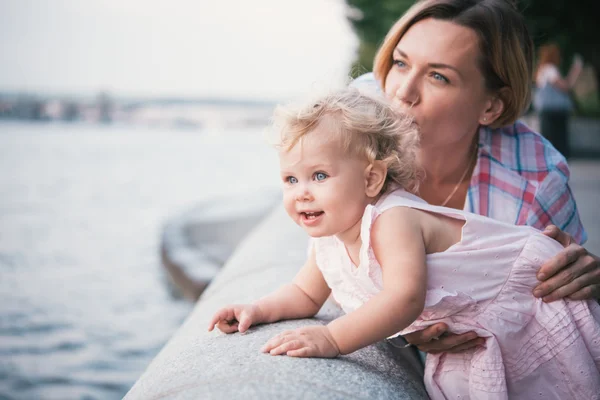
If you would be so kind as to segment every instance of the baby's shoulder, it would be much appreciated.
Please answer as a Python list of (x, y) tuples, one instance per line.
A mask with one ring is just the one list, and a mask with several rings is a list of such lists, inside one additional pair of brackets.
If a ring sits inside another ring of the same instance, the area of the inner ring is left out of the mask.
[(397, 205), (378, 212), (377, 216), (373, 221), (371, 229), (372, 235), (385, 234), (383, 235), (405, 232), (413, 232), (416, 230), (420, 230), (423, 224), (426, 223), (426, 219), (425, 213), (421, 210), (407, 206), (401, 205)]
[(379, 218), (379, 224), (375, 223), (373, 227), (372, 238), (374, 242), (395, 242), (397, 246), (411, 245), (422, 241), (427, 253), (438, 252), (440, 248), (446, 249), (460, 238), (462, 228), (466, 220), (459, 217), (464, 214), (454, 213), (450, 216), (424, 208), (405, 206), (395, 206), (382, 213)]
[(379, 209), (379, 215), (377, 219), (390, 220), (398, 220), (406, 218), (418, 218), (422, 211), (412, 207), (409, 205), (402, 205), (400, 204), (389, 207), (383, 209)]

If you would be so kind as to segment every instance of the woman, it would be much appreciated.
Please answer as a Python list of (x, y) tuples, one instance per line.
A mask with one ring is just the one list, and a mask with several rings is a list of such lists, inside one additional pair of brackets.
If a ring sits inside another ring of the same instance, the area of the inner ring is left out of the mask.
[[(396, 108), (412, 114), (421, 131), (421, 145), (420, 160), (426, 172), (426, 180), (421, 184), (419, 195), (431, 204), (463, 209), (507, 222), (534, 226), (563, 244), (565, 250), (542, 266), (538, 274), (541, 282), (533, 294), (547, 301), (565, 297), (576, 299), (598, 298), (600, 294), (600, 268), (598, 258), (579, 245), (587, 240), (568, 182), (569, 170), (565, 160), (545, 139), (517, 120), (529, 103), (533, 64), (532, 43), (523, 19), (513, 4), (506, 0), (423, 0), (416, 2), (391, 29), (376, 55), (373, 72), (357, 79), (355, 85), (377, 85)], [(454, 335), (447, 333), (445, 325), (439, 324), (406, 336), (408, 342), (427, 352), (461, 351), (485, 343), (473, 333)]]
[(540, 47), (538, 65), (535, 75), (535, 80), (537, 88), (533, 105), (539, 114), (541, 132), (565, 158), (570, 158), (570, 150), (568, 140), (568, 125), (569, 115), (572, 108), (572, 103), (569, 96), (569, 92), (574, 85), (582, 70), (582, 62), (580, 57), (576, 57), (567, 78), (563, 78), (559, 70), (561, 57), (558, 45), (550, 43)]

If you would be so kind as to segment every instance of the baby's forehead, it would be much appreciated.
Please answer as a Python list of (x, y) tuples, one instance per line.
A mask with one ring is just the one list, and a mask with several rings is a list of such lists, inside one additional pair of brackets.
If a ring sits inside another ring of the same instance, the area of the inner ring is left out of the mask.
[(290, 132), (290, 136), (283, 135), (282, 143), (289, 143), (289, 145), (284, 145), (279, 147), (279, 153), (280, 157), (294, 155), (315, 155), (318, 153), (323, 153), (328, 157), (333, 157), (344, 158), (348, 156), (355, 156), (364, 153), (356, 149), (361, 145), (355, 142), (356, 137), (347, 129), (345, 129), (341, 119), (341, 115), (324, 115), (316, 121), (312, 127), (299, 134), (295, 139), (295, 132)]
[(342, 150), (344, 146), (344, 142), (343, 137), (338, 130), (332, 129), (326, 126), (317, 126), (317, 128), (309, 132), (301, 138), (298, 143), (303, 145), (306, 147), (333, 147), (331, 148)]
[(297, 157), (308, 158), (306, 157), (315, 158), (341, 157), (346, 153), (345, 148), (346, 147), (342, 139), (337, 134), (329, 132), (311, 131), (303, 136), (290, 148), (281, 148), (279, 152), (280, 157), (290, 158), (292, 156)]
[(283, 150), (279, 151), (280, 170), (288, 172), (303, 170), (311, 170), (317, 168), (330, 168), (336, 170), (355, 162), (362, 163), (369, 160), (363, 154), (359, 155), (348, 152), (339, 140), (319, 140), (322, 138), (316, 138), (312, 141), (308, 136), (306, 141), (300, 141), (289, 150)]
[(349, 129), (346, 128), (340, 119), (341, 115), (333, 115), (327, 114), (322, 117), (315, 125), (313, 129), (309, 130), (301, 139), (307, 142), (312, 142), (318, 145), (333, 145), (340, 149), (346, 148), (352, 139), (352, 134)]

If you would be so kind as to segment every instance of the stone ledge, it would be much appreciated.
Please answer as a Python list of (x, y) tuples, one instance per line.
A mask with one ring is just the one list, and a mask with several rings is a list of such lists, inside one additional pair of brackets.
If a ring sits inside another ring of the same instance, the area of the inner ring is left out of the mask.
[(246, 334), (225, 335), (217, 332), (207, 333), (208, 321), (215, 311), (224, 304), (253, 301), (291, 280), (306, 257), (307, 236), (291, 222), (280, 205), (241, 243), (227, 263), (202, 296), (189, 317), (148, 367), (126, 396), (126, 400), (141, 399), (256, 399), (275, 398), (298, 399), (303, 398), (338, 399), (427, 399), (422, 380), (422, 368), (416, 353), (410, 349), (398, 349), (388, 342), (381, 342), (346, 356), (330, 359), (304, 359), (281, 356), (275, 357), (260, 352), (260, 347), (271, 337), (277, 333), (309, 324), (324, 324), (342, 313), (333, 302), (327, 302), (315, 319), (286, 321), (251, 328)]
[(162, 265), (166, 273), (168, 286), (173, 295), (196, 301), (207, 286), (220, 271), (223, 265), (243, 238), (282, 200), (280, 190), (264, 190), (254, 192), (223, 196), (205, 201), (169, 219), (163, 226), (160, 252)]

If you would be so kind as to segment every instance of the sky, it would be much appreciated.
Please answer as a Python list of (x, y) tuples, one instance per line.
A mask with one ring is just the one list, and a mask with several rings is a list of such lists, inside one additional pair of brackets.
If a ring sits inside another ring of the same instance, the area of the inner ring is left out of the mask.
[(288, 98), (307, 93), (314, 88), (329, 89), (343, 85), (359, 44), (347, 20), (344, 0), (120, 0), (0, 0), (0, 91), (20, 91), (53, 94), (93, 94), (103, 90), (117, 96), (162, 96), (238, 98), (271, 100)]

